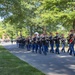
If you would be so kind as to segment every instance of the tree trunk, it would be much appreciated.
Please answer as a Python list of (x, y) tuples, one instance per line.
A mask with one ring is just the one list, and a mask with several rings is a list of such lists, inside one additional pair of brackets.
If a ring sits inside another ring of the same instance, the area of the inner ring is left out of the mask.
[(32, 39), (32, 26), (30, 26), (30, 33)]
[(18, 36), (18, 31), (16, 29), (16, 36)]
[(22, 37), (22, 30), (20, 30), (20, 37)]
[(46, 26), (43, 26), (43, 33), (46, 34)]
[(73, 21), (73, 28), (75, 32), (75, 18)]

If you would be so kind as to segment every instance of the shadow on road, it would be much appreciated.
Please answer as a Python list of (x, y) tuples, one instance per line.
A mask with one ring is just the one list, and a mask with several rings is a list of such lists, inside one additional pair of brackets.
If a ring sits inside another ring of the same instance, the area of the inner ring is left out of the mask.
[(14, 45), (10, 44), (8, 45), (2, 45), (12, 53), (18, 57), (22, 60), (27, 62), (31, 65), (44, 72), (45, 73), (47, 74), (45, 75), (75, 75), (75, 57), (73, 56), (71, 56), (67, 53), (62, 53), (62, 51), (59, 55), (54, 53), (49, 53), (48, 51), (48, 54), (46, 56), (43, 54), (36, 53), (38, 54), (34, 53), (30, 52), (32, 51), (28, 51), (25, 49), (21, 49), (16, 46), (18, 45), (12, 44)]

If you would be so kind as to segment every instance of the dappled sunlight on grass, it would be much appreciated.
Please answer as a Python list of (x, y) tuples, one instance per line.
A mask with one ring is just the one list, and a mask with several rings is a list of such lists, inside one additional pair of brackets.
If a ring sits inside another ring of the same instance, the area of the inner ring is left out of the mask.
[(14, 56), (12, 56), (14, 55), (10, 53), (5, 49), (1, 46), (0, 47), (0, 75), (46, 75), (44, 74), (38, 70), (31, 66), (27, 63), (23, 61), (22, 61), (18, 58)]

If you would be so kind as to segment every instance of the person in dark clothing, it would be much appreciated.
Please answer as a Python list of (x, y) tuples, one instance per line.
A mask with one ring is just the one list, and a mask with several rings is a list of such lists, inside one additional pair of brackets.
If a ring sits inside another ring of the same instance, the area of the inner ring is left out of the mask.
[(25, 44), (25, 38), (22, 38), (21, 41), (21, 48), (24, 48)]
[(19, 48), (21, 48), (21, 37), (18, 38)]
[(67, 38), (69, 46), (67, 53), (68, 51), (69, 53), (71, 48), (70, 47), (70, 40), (73, 36), (74, 32), (74, 30), (70, 30), (70, 32)]
[(42, 42), (41, 37), (39, 37), (37, 38), (38, 50), (41, 55), (42, 53)]
[(57, 54), (61, 54), (59, 52), (60, 42), (60, 38), (58, 33), (57, 32), (55, 37), (54, 38), (55, 43), (56, 47), (55, 53), (56, 52)]
[(70, 49), (69, 45), (70, 47), (69, 43), (70, 37), (68, 36), (67, 38), (68, 48), (67, 52), (69, 53)]
[(54, 53), (54, 40), (53, 35), (54, 34), (50, 33), (49, 42), (50, 40), (50, 45), (51, 49), (50, 52)]
[(36, 51), (35, 52), (37, 53), (38, 47), (37, 42), (37, 38), (35, 34), (32, 39), (32, 52)]
[(11, 39), (11, 43), (13, 44), (13, 39)]
[(65, 43), (66, 39), (64, 38), (64, 34), (62, 34), (61, 37), (62, 48), (61, 51), (64, 52), (65, 52)]
[(47, 55), (48, 49), (48, 45), (49, 45), (48, 41), (48, 37), (43, 37), (42, 40), (42, 44), (43, 52), (46, 56)]
[(36, 41), (35, 39), (35, 51), (37, 54), (38, 48), (38, 37), (35, 37)]
[(29, 52), (30, 50), (30, 40), (28, 36), (26, 39), (26, 47)]
[(75, 39), (73, 35), (72, 36), (71, 34), (69, 43), (70, 45), (70, 53), (68, 54), (72, 55), (72, 53), (73, 53), (75, 57), (74, 45), (74, 43)]

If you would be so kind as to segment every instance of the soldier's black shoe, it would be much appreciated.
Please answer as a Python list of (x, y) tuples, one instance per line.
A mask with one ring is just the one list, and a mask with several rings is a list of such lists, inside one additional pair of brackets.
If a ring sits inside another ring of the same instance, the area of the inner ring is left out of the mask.
[(59, 52), (58, 54), (60, 54)]
[(34, 53), (34, 51), (31, 52)]
[(52, 53), (54, 53), (53, 51)]
[(69, 53), (69, 55), (73, 55), (71, 54)]
[(52, 52), (50, 49), (50, 54)]
[(54, 53), (57, 54), (57, 52)]

